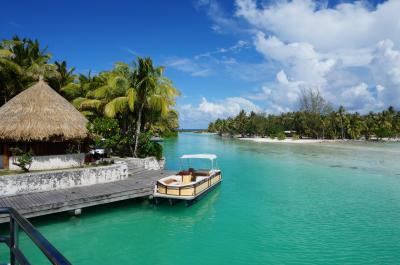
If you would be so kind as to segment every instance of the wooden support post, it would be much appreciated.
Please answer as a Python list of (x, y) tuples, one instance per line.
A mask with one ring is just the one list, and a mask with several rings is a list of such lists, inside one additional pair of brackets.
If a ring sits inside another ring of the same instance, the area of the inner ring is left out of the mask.
[(9, 159), (10, 155), (9, 154), (8, 146), (5, 142), (3, 145), (3, 166), (5, 169), (9, 169)]

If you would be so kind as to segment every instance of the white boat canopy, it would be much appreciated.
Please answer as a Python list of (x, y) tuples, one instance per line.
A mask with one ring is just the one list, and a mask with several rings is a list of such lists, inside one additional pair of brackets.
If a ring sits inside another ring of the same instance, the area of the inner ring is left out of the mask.
[(181, 159), (205, 159), (214, 160), (218, 157), (214, 154), (187, 154), (189, 155), (185, 155), (181, 156)]

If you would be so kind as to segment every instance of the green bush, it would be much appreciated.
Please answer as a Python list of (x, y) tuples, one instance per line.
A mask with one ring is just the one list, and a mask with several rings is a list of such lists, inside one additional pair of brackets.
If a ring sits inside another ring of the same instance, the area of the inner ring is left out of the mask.
[(13, 156), (13, 164), (19, 167), (25, 172), (29, 172), (33, 159), (33, 154), (32, 150), (25, 152), (19, 148), (17, 147), (15, 148), (10, 148), (10, 150)]
[[(104, 147), (110, 149), (115, 154), (122, 157), (134, 155), (133, 153), (135, 142), (135, 136), (132, 129), (125, 133), (122, 133), (117, 120), (108, 118), (96, 118), (88, 127), (88, 129), (91, 134), (94, 146)], [(151, 141), (152, 134), (149, 132), (144, 132), (139, 135), (138, 153), (138, 157), (142, 158), (150, 156), (154, 156), (158, 159), (162, 159), (162, 146), (155, 142)], [(175, 134), (171, 133), (171, 137)]]
[(109, 118), (95, 118), (92, 123), (88, 125), (88, 129), (91, 134), (94, 141), (94, 146), (101, 146), (105, 145), (106, 148), (115, 149), (120, 142), (122, 137), (120, 128), (117, 120)]
[(292, 135), (292, 140), (299, 140), (300, 139), (299, 135), (295, 134)]
[(176, 131), (168, 131), (170, 132), (166, 132), (162, 134), (162, 137), (167, 138), (174, 138), (178, 137), (178, 132)]
[(279, 132), (277, 136), (278, 140), (285, 140), (286, 139), (286, 135), (282, 132), (280, 132), (280, 134)]
[(139, 136), (138, 155), (140, 158), (144, 158), (150, 156), (155, 156), (159, 161), (162, 157), (162, 154), (163, 150), (162, 145), (156, 142), (152, 141), (151, 140), (151, 133), (145, 132), (146, 133), (141, 133)]

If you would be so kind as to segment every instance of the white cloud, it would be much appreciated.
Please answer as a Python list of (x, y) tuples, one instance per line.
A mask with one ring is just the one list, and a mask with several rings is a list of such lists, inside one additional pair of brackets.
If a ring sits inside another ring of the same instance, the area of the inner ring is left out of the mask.
[(183, 72), (188, 73), (193, 76), (203, 77), (208, 76), (212, 74), (212, 70), (211, 69), (196, 62), (192, 59), (186, 58), (174, 58), (166, 61), (166, 66), (176, 69)]
[(254, 0), (237, 0), (236, 3), (237, 8), (236, 15), (244, 18), (253, 26), (263, 31), (271, 33), (286, 42), (306, 42), (311, 43), (315, 48), (324, 52), (335, 50), (364, 48), (373, 45), (389, 36), (396, 42), (400, 42), (400, 22), (398, 14), (400, 7), (400, 1), (396, 0), (390, 0), (377, 6), (376, 10), (371, 10), (369, 6), (360, 1), (353, 3), (345, 3), (339, 4), (334, 8), (325, 8), (318, 5), (315, 1), (310, 0), (276, 1), (275, 3), (259, 8)]
[(221, 34), (227, 34), (231, 32), (240, 32), (245, 33), (248, 29), (241, 26), (239, 22), (234, 18), (230, 16), (228, 12), (219, 4), (218, 0), (198, 0), (195, 4), (196, 9), (204, 9), (206, 13), (213, 23), (210, 28), (215, 32)]
[[(192, 76), (197, 76), (204, 77), (212, 75), (216, 75), (227, 74), (235, 78), (239, 78), (248, 81), (254, 81), (265, 80), (265, 72), (271, 72), (271, 66), (263, 62), (261, 63), (252, 63), (238, 62), (235, 57), (237, 55), (244, 50), (249, 49), (252, 45), (247, 41), (243, 40), (239, 40), (231, 46), (227, 47), (218, 48), (214, 50), (201, 53), (189, 58), (169, 58), (164, 64), (169, 67), (183, 72), (188, 73)], [(264, 72), (264, 74), (260, 76), (260, 72)]]
[(271, 64), (278, 68), (276, 79), (262, 86), (260, 93), (249, 97), (256, 99), (263, 99), (269, 110), (278, 112), (296, 108), (297, 98), (301, 89), (307, 88), (318, 88), (334, 105), (344, 105), (350, 110), (363, 112), (385, 108), (391, 105), (400, 108), (400, 52), (396, 46), (400, 44), (400, 18), (398, 14), (400, 7), (400, 0), (390, 0), (383, 3), (374, 8), (362, 2), (337, 4), (333, 9), (311, 0), (276, 1), (268, 4), (260, 4), (253, 0), (236, 0), (236, 16), (245, 19), (249, 23), (253, 36), (255, 49)]
[(261, 113), (262, 109), (249, 100), (245, 98), (241, 97), (229, 97), (222, 100), (214, 101), (210, 101), (203, 97), (197, 107), (190, 104), (188, 104), (178, 107), (180, 114), (181, 124), (185, 124), (189, 128), (203, 128), (207, 127), (208, 123), (218, 118), (226, 118), (238, 114), (242, 110), (248, 112), (252, 111)]
[(198, 110), (201, 112), (211, 115), (215, 117), (226, 117), (230, 116), (235, 115), (241, 111), (242, 109), (248, 112), (253, 111), (258, 112), (262, 110), (253, 103), (245, 98), (239, 97), (231, 97), (221, 101), (217, 102), (211, 102), (207, 101), (207, 99), (203, 97), (199, 105)]
[(373, 54), (373, 58), (370, 67), (374, 78), (380, 89), (378, 89), (382, 98), (387, 105), (397, 106), (398, 107), (400, 103), (400, 51), (394, 49), (394, 43), (390, 40), (384, 40), (379, 42), (376, 49)]
[(220, 48), (214, 51), (209, 52), (205, 52), (194, 56), (194, 59), (198, 60), (199, 59), (203, 57), (209, 57), (213, 55), (220, 54), (222, 54), (230, 52), (236, 53), (241, 51), (242, 49), (246, 49), (250, 47), (249, 43), (248, 42), (243, 40), (239, 40), (236, 44), (230, 47), (226, 48)]
[(324, 59), (324, 56), (316, 52), (311, 44), (307, 43), (300, 43), (294, 42), (287, 45), (274, 36), (266, 38), (264, 33), (258, 32), (255, 38), (254, 43), (257, 50), (267, 58), (275, 60), (283, 65), (292, 79), (306, 81), (306, 82), (321, 83), (325, 82), (324, 76), (332, 69), (335, 64), (335, 60), (330, 58)]
[[(341, 94), (339, 96), (339, 100), (343, 102), (344, 107), (351, 110), (359, 112), (364, 113), (371, 111), (375, 111), (383, 106), (382, 102), (380, 102), (379, 97), (374, 97), (372, 92), (364, 82), (359, 85), (342, 90)], [(381, 93), (376, 88), (377, 94)]]
[(271, 82), (271, 84), (262, 86), (261, 92), (254, 95), (247, 96), (251, 99), (259, 101), (264, 101), (268, 102), (266, 112), (269, 113), (278, 113), (290, 111), (297, 104), (299, 95), (300, 95), (302, 90), (307, 86), (305, 82), (301, 81), (289, 81), (287, 75), (282, 69), (276, 76), (275, 82)]

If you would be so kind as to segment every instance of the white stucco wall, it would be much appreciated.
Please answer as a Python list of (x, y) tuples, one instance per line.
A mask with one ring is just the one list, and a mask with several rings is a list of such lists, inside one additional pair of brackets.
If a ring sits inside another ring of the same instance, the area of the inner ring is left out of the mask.
[(73, 169), (41, 172), (32, 172), (15, 175), (0, 176), (0, 196), (7, 196), (28, 193), (45, 191), (91, 185), (116, 181), (128, 178), (128, 168), (126, 162), (117, 162), (113, 165)]
[(144, 158), (124, 158), (124, 161), (128, 162), (131, 165), (138, 168), (143, 168), (149, 170), (159, 170), (164, 168), (165, 162), (165, 158), (160, 159), (162, 160), (157, 160), (155, 157), (148, 157)]
[[(84, 162), (85, 155), (83, 152), (78, 154), (55, 155), (45, 156), (33, 156), (33, 161), (31, 165), (30, 170), (43, 170), (60, 169), (78, 167), (82, 166)], [(20, 168), (13, 164), (13, 157), (9, 157), (9, 170), (19, 170)]]

